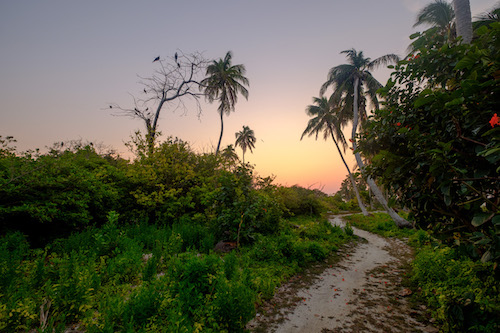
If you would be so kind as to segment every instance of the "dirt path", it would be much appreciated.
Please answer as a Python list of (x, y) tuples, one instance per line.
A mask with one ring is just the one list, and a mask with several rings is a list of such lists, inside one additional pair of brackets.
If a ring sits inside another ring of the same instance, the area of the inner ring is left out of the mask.
[[(294, 281), (282, 287), (268, 305), (261, 308), (266, 314), (260, 314), (246, 327), (255, 332), (275, 332), (279, 333), (300, 332), (438, 332), (427, 320), (426, 309), (423, 305), (410, 305), (407, 296), (408, 291), (401, 284), (406, 266), (411, 259), (411, 250), (404, 242), (397, 240), (389, 240), (365, 231), (353, 228), (356, 235), (362, 238), (354, 247), (344, 248), (339, 254), (343, 259), (332, 265), (327, 264), (325, 268), (309, 286), (304, 285), (298, 291), (292, 286)], [(331, 217), (332, 224), (344, 226), (344, 222), (340, 216)]]

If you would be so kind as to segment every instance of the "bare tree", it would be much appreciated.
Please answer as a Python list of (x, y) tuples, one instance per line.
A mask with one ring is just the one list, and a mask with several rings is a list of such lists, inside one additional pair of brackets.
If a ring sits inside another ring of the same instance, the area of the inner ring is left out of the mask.
[(194, 100), (197, 106), (197, 115), (201, 116), (201, 106), (198, 98), (205, 95), (200, 88), (200, 80), (204, 78), (205, 71), (208, 61), (198, 52), (187, 54), (177, 51), (174, 56), (163, 59), (157, 56), (152, 62), (159, 67), (150, 77), (140, 77), (141, 80), (142, 90), (139, 97), (132, 94), (133, 104), (133, 108), (125, 108), (117, 104), (113, 103), (109, 105), (109, 109), (116, 110), (115, 114), (143, 120), (146, 128), (146, 137), (148, 148), (148, 153), (152, 152), (155, 144), (155, 140), (158, 134), (158, 122), (161, 111), (165, 107), (176, 109), (180, 107), (187, 111), (187, 108), (184, 102), (186, 98)]

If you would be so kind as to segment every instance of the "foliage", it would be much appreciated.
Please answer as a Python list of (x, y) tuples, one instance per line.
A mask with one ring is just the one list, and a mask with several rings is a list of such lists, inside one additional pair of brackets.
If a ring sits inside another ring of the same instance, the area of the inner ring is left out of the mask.
[(52, 150), (43, 156), (38, 153), (28, 152), (18, 156), (13, 152), (0, 155), (0, 229), (5, 232), (10, 229), (19, 230), (33, 236), (31, 241), (39, 244), (46, 238), (57, 236), (74, 229), (81, 229), (87, 225), (95, 223), (103, 223), (106, 219), (106, 213), (110, 210), (118, 208), (121, 189), (116, 186), (124, 177), (120, 169), (121, 159), (110, 161), (109, 157), (97, 154), (93, 146), (87, 145), (65, 150)]
[(435, 41), (439, 36), (424, 34), (426, 45), (408, 59), (400, 62), (382, 92), (386, 100), (385, 107), (376, 112), (362, 136), (361, 151), (371, 153), (370, 146), (376, 145), (376, 153), (368, 172), (400, 197), (402, 204), (410, 208), (417, 224), (422, 228), (429, 229), (449, 244), (460, 246), (474, 258), (479, 254), (486, 261), (500, 258), (499, 226), (500, 180), (498, 176), (500, 156), (500, 128), (489, 123), (498, 109), (499, 79), (500, 24), (491, 24), (491, 28), (483, 27), (475, 32), (480, 36), (469, 45), (452, 45)]
[(128, 190), (133, 198), (128, 207), (133, 209), (127, 214), (143, 215), (147, 216), (151, 222), (158, 221), (171, 221), (175, 218), (194, 211), (203, 211), (204, 204), (202, 196), (206, 193), (213, 171), (208, 171), (216, 167), (216, 160), (206, 155), (198, 155), (190, 148), (189, 144), (177, 138), (169, 137), (150, 152), (148, 147), (140, 142), (140, 138), (135, 137), (136, 143), (138, 157), (126, 172), (129, 181)]
[(385, 213), (372, 213), (368, 216), (364, 216), (361, 214), (356, 214), (343, 217), (355, 227), (375, 233), (385, 237), (408, 237), (414, 234), (416, 232), (414, 230), (405, 228), (403, 229), (396, 227), (389, 215)]
[(498, 270), (494, 271), (494, 263), (484, 263), (460, 256), (458, 252), (448, 247), (435, 248), (428, 246), (419, 251), (413, 264), (411, 280), (421, 288), (420, 295), (434, 311), (433, 316), (438, 320), (444, 332), (497, 332), (500, 327), (500, 285), (498, 277)]
[(278, 231), (278, 225), (282, 212), (278, 204), (271, 194), (274, 191), (272, 186), (265, 187), (260, 190), (254, 189), (254, 179), (252, 169), (246, 165), (241, 165), (232, 172), (224, 170), (219, 170), (217, 179), (218, 185), (213, 194), (213, 212), (216, 217), (212, 222), (212, 229), (217, 238), (228, 241), (247, 242), (253, 242), (257, 233), (268, 234)]
[(318, 190), (310, 190), (297, 185), (290, 187), (284, 187), (282, 186), (277, 188), (276, 193), (277, 199), (281, 206), (286, 216), (289, 217), (299, 215), (319, 216), (329, 210), (336, 210), (336, 203), (328, 198), (326, 194)]
[(255, 303), (272, 296), (276, 287), (309, 263), (323, 259), (349, 238), (339, 227), (333, 227), (327, 220), (295, 219), (293, 228), (290, 222), (282, 222), (279, 234), (267, 235), (259, 234), (254, 245), (241, 246), (240, 251), (221, 256), (207, 249), (202, 234), (209, 234), (208, 229), (185, 217), (173, 225), (123, 224), (121, 214), (110, 212), (106, 223), (55, 241), (40, 249), (30, 249), (26, 238), (20, 233), (10, 233), (0, 239), (0, 330), (5, 331), (29, 330), (37, 327), (41, 330), (64, 330), (70, 323), (78, 323), (89, 332), (104, 332), (127, 331), (242, 332), (246, 323), (255, 315)]

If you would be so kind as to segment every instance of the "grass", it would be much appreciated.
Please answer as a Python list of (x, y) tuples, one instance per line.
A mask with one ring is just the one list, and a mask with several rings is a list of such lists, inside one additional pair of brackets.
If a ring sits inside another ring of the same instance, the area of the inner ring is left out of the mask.
[(392, 220), (388, 214), (384, 213), (372, 213), (368, 217), (361, 214), (356, 214), (343, 217), (353, 226), (385, 237), (389, 237), (408, 238), (416, 232), (412, 229), (408, 229), (406, 228), (402, 229), (397, 227)]
[(213, 252), (214, 238), (207, 226), (186, 223), (172, 226), (140, 224), (132, 225), (119, 225), (117, 221), (58, 240), (41, 249), (30, 249), (24, 236), (18, 232), (0, 238), (0, 331), (12, 332), (36, 329), (61, 332), (71, 325), (92, 332), (132, 331), (137, 332), (240, 332), (255, 313), (255, 306), (270, 298), (281, 283), (316, 262), (321, 261), (351, 238), (341, 229), (330, 225), (327, 220), (301, 218), (282, 222), (278, 233), (271, 235), (259, 235), (253, 243), (225, 255)]

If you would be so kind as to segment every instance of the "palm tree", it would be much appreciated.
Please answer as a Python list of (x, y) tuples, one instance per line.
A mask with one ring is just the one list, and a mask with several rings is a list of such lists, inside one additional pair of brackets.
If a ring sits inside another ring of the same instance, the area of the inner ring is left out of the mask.
[(455, 13), (451, 4), (443, 0), (435, 0), (423, 8), (418, 12), (416, 21), (413, 27), (416, 27), (422, 25), (429, 25), (438, 28), (442, 32), (449, 34), (454, 30), (453, 22), (455, 17)]
[(236, 154), (234, 146), (231, 144), (221, 151), (220, 157), (222, 158), (223, 164), (228, 166), (232, 168), (239, 159), (237, 154)]
[(207, 66), (206, 78), (199, 83), (203, 88), (207, 98), (211, 103), (217, 99), (220, 103), (218, 109), (221, 121), (221, 131), (216, 151), (216, 155), (218, 154), (223, 134), (223, 115), (226, 114), (228, 115), (235, 110), (235, 105), (237, 101), (238, 93), (240, 93), (248, 100), (248, 90), (244, 87), (249, 85), (249, 81), (244, 75), (246, 71), (245, 66), (241, 64), (235, 65), (231, 65), (232, 53), (228, 50), (224, 59), (220, 59)]
[(255, 135), (253, 130), (252, 130), (247, 126), (243, 126), (243, 130), (236, 133), (235, 134), (236, 138), (235, 147), (240, 146), (243, 152), (243, 164), (245, 163), (244, 156), (247, 149), (250, 149), (250, 152), (253, 152), (252, 149), (255, 148), (255, 144), (256, 140)]
[(456, 26), (457, 36), (461, 36), (464, 43), (470, 43), (472, 40), (472, 30), (471, 15), (470, 4), (469, 0), (453, 0), (453, 5), (456, 18)]
[(476, 21), (472, 22), (474, 30), (477, 29), (482, 26), (486, 26), (494, 22), (500, 22), (500, 6), (499, 8), (497, 4), (497, 8), (494, 9), (488, 12), (487, 12), (475, 17)]
[(342, 131), (342, 126), (346, 124), (346, 119), (340, 118), (340, 108), (333, 108), (326, 97), (314, 97), (313, 99), (314, 105), (307, 105), (306, 112), (311, 118), (308, 123), (306, 128), (302, 134), (301, 141), (305, 135), (312, 136), (314, 133), (317, 141), (320, 131), (326, 141), (330, 135), (348, 172), (358, 203), (363, 215), (367, 216), (368, 213), (362, 201), (353, 176), (346, 162), (339, 146), (339, 141), (345, 151), (347, 144)]
[[(425, 32), (433, 34), (437, 34), (443, 36), (447, 40), (452, 40), (455, 36), (456, 32), (455, 23), (455, 13), (451, 4), (443, 0), (435, 0), (430, 3), (419, 11), (417, 15), (416, 21), (413, 27), (424, 25), (431, 26)], [(411, 43), (408, 49), (409, 52), (413, 52), (423, 46), (425, 38), (418, 38)]]
[[(343, 110), (342, 112), (350, 112), (352, 109), (352, 147), (355, 153), (357, 163), (362, 174), (364, 174), (364, 165), (360, 155), (356, 150), (356, 136), (360, 114), (360, 106), (362, 114), (366, 112), (366, 101), (369, 100), (376, 109), (379, 105), (377, 95), (377, 91), (383, 85), (375, 79), (369, 71), (379, 66), (397, 62), (400, 58), (394, 54), (388, 54), (373, 60), (364, 56), (362, 51), (358, 52), (354, 49), (340, 52), (347, 55), (348, 63), (334, 67), (330, 70), (326, 81), (321, 88), (320, 93), (322, 96), (328, 87), (333, 87), (333, 93), (330, 101), (335, 105), (339, 105)], [(368, 176), (366, 181), (378, 201), (382, 204), (397, 226), (402, 227), (411, 227), (410, 223), (398, 215), (393, 209), (388, 206), (387, 202), (382, 193), (372, 178)]]

